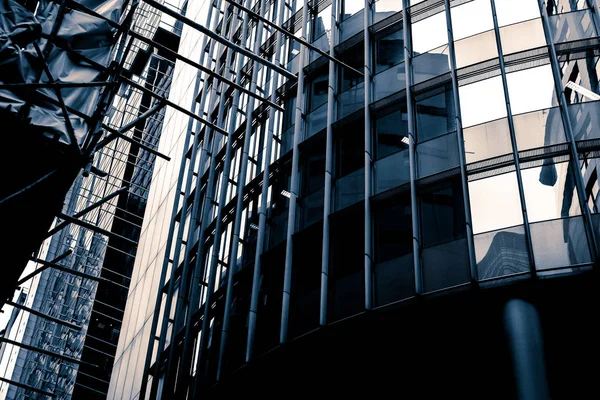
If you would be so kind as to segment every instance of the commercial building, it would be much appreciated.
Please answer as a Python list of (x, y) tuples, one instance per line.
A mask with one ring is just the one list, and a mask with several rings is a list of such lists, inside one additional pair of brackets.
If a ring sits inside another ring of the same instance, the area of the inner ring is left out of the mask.
[[(109, 390), (109, 399), (226, 397), (234, 393), (249, 395), (339, 395), (377, 392), (495, 398), (527, 397), (528, 391), (557, 398), (588, 398), (594, 380), (588, 367), (595, 342), (591, 321), (599, 234), (597, 166), (600, 106), (598, 84), (600, 50), (598, 1), (526, 0), (322, 1), (305, 4), (301, 1), (208, 1), (189, 4), (185, 18), (151, 0), (144, 2), (183, 22), (179, 54), (215, 72), (198, 72), (197, 66), (177, 62), (169, 100), (186, 104), (197, 117), (167, 119), (159, 149), (174, 159), (156, 166)], [(528, 342), (515, 339), (516, 326), (526, 327)], [(526, 306), (511, 306), (514, 297), (528, 301)]]

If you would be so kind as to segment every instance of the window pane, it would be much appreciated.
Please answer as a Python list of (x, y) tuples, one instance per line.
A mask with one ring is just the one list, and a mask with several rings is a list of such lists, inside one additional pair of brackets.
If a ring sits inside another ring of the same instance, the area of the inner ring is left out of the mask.
[(467, 127), (481, 123), (505, 117), (507, 112), (506, 107), (502, 80), (499, 76), (490, 79), (459, 87), (462, 119), (463, 127)]
[(568, 162), (564, 162), (555, 164), (551, 159), (545, 159), (543, 166), (525, 169), (521, 171), (529, 221), (534, 222), (576, 215), (580, 214), (577, 195), (575, 191), (575, 184), (573, 174)]
[(479, 161), (510, 153), (512, 152), (512, 147), (508, 125), (506, 117), (498, 120), (464, 129), (463, 133), (465, 150), (466, 162), (470, 163)]
[(516, 227), (475, 235), (474, 239), (475, 253), (479, 279), (482, 280), (529, 271), (530, 265), (526, 240), (523, 225)]
[(375, 71), (378, 73), (390, 67), (398, 64), (404, 60), (404, 51), (403, 30), (399, 30), (375, 41)]
[(441, 12), (433, 16), (414, 23), (411, 27), (412, 33), (412, 46), (413, 54), (416, 55), (423, 53), (447, 43), (447, 33), (445, 12)]
[(558, 105), (555, 94), (555, 89), (552, 71), (550, 64), (538, 67), (507, 74), (507, 82), (511, 105), (512, 114), (518, 114), (550, 107)]
[(542, 147), (565, 142), (566, 140), (559, 107), (552, 108), (514, 116), (513, 118), (518, 149), (523, 150)]
[(375, 21), (383, 19), (390, 15), (402, 10), (403, 5), (401, 1), (395, 0), (376, 0), (374, 3), (375, 17)]
[(600, 126), (600, 102), (589, 102), (569, 105), (568, 108), (569, 117), (572, 125), (575, 140), (584, 140), (597, 138), (599, 134), (597, 127)]
[(413, 59), (413, 66), (414, 84), (419, 83), (448, 72), (450, 71), (449, 62), (449, 48), (447, 44), (418, 56)]
[(512, 172), (484, 179), (468, 182), (469, 189), (470, 203), (474, 234), (495, 230), (505, 227), (517, 225), (521, 225), (523, 222), (517, 181), (515, 172)]
[(500, 34), (503, 54), (509, 54), (546, 45), (546, 41), (541, 20), (542, 19), (535, 19), (507, 26), (500, 28)]
[(457, 68), (461, 68), (470, 65), (478, 63), (493, 58), (498, 57), (495, 34), (496, 33), (492, 30), (486, 32), (455, 41), (455, 53)]
[(376, 180), (375, 183), (375, 190), (376, 194), (381, 193), (387, 190), (400, 186), (409, 182), (410, 181), (409, 170), (409, 155), (407, 150), (403, 151), (400, 151), (376, 161), (374, 167)]
[(435, 91), (440, 93), (434, 94), (428, 98), (416, 100), (417, 131), (418, 141), (424, 141), (447, 133), (456, 129), (456, 116), (454, 111), (453, 94), (451, 87), (447, 88), (442, 87)]
[(460, 239), (451, 242), (423, 249), (422, 254), (424, 288), (425, 292), (429, 292), (469, 282), (470, 278), (469, 261), (467, 245), (466, 239)]
[(429, 246), (453, 240), (465, 236), (465, 221), (463, 200), (461, 183), (460, 179), (454, 178), (436, 186), (427, 188), (421, 188), (419, 192), (421, 204), (421, 214), (422, 240), (423, 246)]
[(375, 101), (379, 100), (383, 98), (398, 92), (406, 88), (405, 63), (400, 64), (384, 71), (374, 76)]
[(421, 178), (422, 177), (450, 169), (459, 165), (458, 148), (458, 144), (456, 132), (418, 144), (417, 147), (418, 174)]
[(478, 33), (493, 29), (494, 28), (491, 10), (491, 5), (489, 0), (474, 0), (465, 4), (451, 8), (452, 26), (455, 41)]
[(379, 118), (375, 121), (376, 145), (376, 158), (379, 159), (383, 158), (390, 154), (394, 153), (407, 148), (408, 146), (408, 117), (406, 113), (401, 113), (401, 111), (396, 111), (394, 112)]
[(531, 19), (540, 17), (539, 6), (537, 0), (503, 0), (495, 2), (497, 19), (499, 26), (507, 25)]
[(598, 36), (593, 21), (593, 17), (590, 10), (583, 10), (581, 11), (577, 11), (550, 16), (549, 21), (550, 28), (552, 31), (552, 36), (555, 43), (559, 43), (589, 38)]
[(549, 268), (556, 268), (591, 262), (587, 239), (585, 233), (584, 222), (582, 217), (568, 218), (536, 223), (531, 225), (531, 231), (534, 257), (536, 264), (536, 269), (541, 270)]

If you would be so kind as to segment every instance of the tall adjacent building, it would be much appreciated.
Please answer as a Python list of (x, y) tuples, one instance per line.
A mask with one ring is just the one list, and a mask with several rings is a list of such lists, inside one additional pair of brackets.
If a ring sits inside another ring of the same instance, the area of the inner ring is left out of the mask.
[[(594, 379), (587, 365), (594, 362), (593, 296), (599, 237), (597, 158), (600, 147), (600, 15), (597, 1), (535, 0), (313, 1), (208, 1), (189, 4), (184, 18), (153, 0), (144, 1), (183, 23), (179, 55), (196, 64), (176, 62), (169, 99), (188, 106), (189, 116), (167, 109), (159, 150), (172, 158), (169, 164), (157, 159), (107, 398), (226, 398), (233, 396), (349, 395), (383, 393), (422, 397), (456, 395), (462, 398), (511, 398), (532, 388), (556, 398), (594, 397)], [(524, 299), (538, 310), (543, 341), (534, 328), (537, 317), (522, 319), (522, 342), (537, 348), (512, 357), (507, 349), (516, 318), (505, 305), (513, 298)]]
[[(99, 112), (102, 130), (87, 171), (80, 171), (71, 186), (44, 242), (29, 264), (26, 273), (38, 272), (18, 283), (23, 287), (17, 294), (11, 314), (3, 333), (0, 357), (0, 398), (12, 399), (35, 398), (105, 398), (108, 387), (139, 238), (148, 198), (148, 193), (157, 156), (166, 157), (156, 151), (160, 140), (165, 113), (164, 102), (170, 91), (182, 23), (172, 20), (161, 20), (161, 12), (141, 3), (133, 12), (126, 2), (115, 1), (90, 3), (83, 1), (69, 4), (65, 10), (69, 25), (65, 21), (59, 30), (59, 36), (65, 36), (75, 23), (81, 30), (73, 34), (71, 46), (76, 47), (91, 40), (100, 45), (100, 36), (88, 24), (103, 25), (109, 16), (113, 19), (111, 35), (118, 39), (116, 24), (120, 22), (130, 36), (137, 32), (142, 38), (123, 37), (114, 45), (113, 52), (106, 55), (105, 65), (120, 72), (114, 83), (118, 89), (105, 110), (93, 110), (94, 97), (87, 97), (89, 103), (83, 115)], [(90, 78), (63, 60), (63, 71), (58, 82), (80, 82)], [(35, 10), (35, 18), (43, 21), (45, 1), (36, 6), (25, 4)], [(14, 14), (25, 13), (15, 1), (7, 9)], [(26, 208), (35, 206), (30, 198), (17, 198)], [(44, 197), (60, 199), (60, 195), (47, 188)], [(119, 49), (125, 49), (122, 66), (117, 66)], [(69, 107), (84, 107), (68, 96)], [(185, 13), (185, 3), (180, 3), (179, 7), (171, 6), (181, 13)], [(35, 97), (29, 93), (23, 100), (35, 103)], [(60, 43), (46, 45), (56, 53)], [(66, 119), (77, 118), (77, 110), (66, 109), (74, 113)], [(23, 244), (33, 237), (22, 237)], [(41, 204), (49, 200), (37, 197)], [(57, 5), (52, 14), (56, 18)]]

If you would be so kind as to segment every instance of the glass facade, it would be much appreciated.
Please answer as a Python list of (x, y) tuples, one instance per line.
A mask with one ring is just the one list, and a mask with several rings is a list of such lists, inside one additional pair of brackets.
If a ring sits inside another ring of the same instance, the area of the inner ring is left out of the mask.
[[(150, 197), (151, 216), (145, 221), (128, 303), (108, 398), (192, 398), (279, 345), (370, 310), (473, 287), (495, 286), (523, 279), (569, 274), (591, 268), (598, 252), (596, 235), (600, 232), (597, 172), (600, 107), (597, 4), (593, 2), (518, 0), (432, 1), (329, 1), (312, 3), (306, 11), (302, 1), (246, 2), (257, 13), (287, 29), (285, 35), (256, 21), (248, 23), (248, 14), (219, 0), (187, 12), (190, 17), (212, 29), (232, 20), (220, 34), (262, 56), (260, 60), (249, 59), (185, 25), (181, 52), (218, 72), (223, 67), (223, 75), (283, 107), (284, 111), (177, 63), (170, 97), (188, 98), (194, 86), (198, 92), (191, 111), (208, 116), (225, 133), (168, 113), (163, 131), (171, 139), (160, 147), (175, 159), (156, 171)], [(335, 56), (334, 62), (291, 39), (300, 38)], [(286, 66), (296, 79), (268, 63)]]

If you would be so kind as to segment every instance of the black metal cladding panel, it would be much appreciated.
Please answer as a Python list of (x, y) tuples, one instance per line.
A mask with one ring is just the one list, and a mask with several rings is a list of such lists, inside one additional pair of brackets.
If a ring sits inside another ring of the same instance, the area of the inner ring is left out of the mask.
[(376, 38), (388, 35), (401, 29), (402, 29), (402, 25), (403, 17), (402, 12), (398, 12), (376, 23), (369, 27), (371, 34)]
[[(576, 142), (577, 146), (577, 151), (580, 153), (592, 152), (595, 154), (597, 154), (600, 149), (600, 139), (592, 139), (590, 140), (580, 141)], [(593, 157), (597, 157), (599, 156), (595, 155), (593, 155)]]
[(570, 160), (570, 154), (563, 154), (562, 155), (558, 155), (550, 157), (544, 157), (543, 159), (539, 159), (523, 162), (520, 166), (522, 170), (527, 169), (543, 166), (547, 161), (545, 160), (551, 159), (554, 164), (560, 163), (562, 162), (566, 162)]
[(508, 73), (536, 67), (550, 63), (548, 47), (546, 45), (541, 47), (507, 55), (504, 56), (506, 71)]
[(457, 70), (458, 85), (461, 86), (473, 83), (500, 75), (499, 62), (499, 58), (494, 58), (479, 63), (461, 68)]
[(399, 109), (406, 112), (406, 91), (404, 88), (403, 90), (379, 100), (376, 102), (371, 104), (370, 106), (373, 118), (389, 114), (391, 112)]
[(337, 54), (341, 54), (345, 52), (347, 50), (361, 42), (364, 38), (364, 33), (365, 32), (361, 31), (351, 37), (342, 43), (341, 43), (335, 47), (335, 53)]
[(521, 162), (521, 168), (523, 169), (528, 167), (524, 166), (530, 164), (533, 166), (537, 166), (537, 164), (531, 164), (544, 159), (549, 158), (561, 157), (566, 155), (568, 160), (569, 154), (569, 143), (564, 143), (562, 144), (552, 145), (547, 147), (525, 150), (519, 152), (519, 159)]
[(438, 13), (444, 10), (444, 0), (428, 0), (417, 4), (409, 8), (408, 11), (411, 23), (415, 23)]
[(460, 167), (456, 167), (448, 170), (425, 177), (417, 180), (416, 183), (418, 188), (437, 183), (459, 175), (460, 175)]
[(428, 80), (413, 86), (413, 94), (416, 100), (420, 100), (425, 93), (428, 98), (431, 93), (431, 89), (436, 88), (441, 92), (445, 90), (445, 86), (451, 82), (451, 72), (447, 72), (447, 73), (440, 75)]

